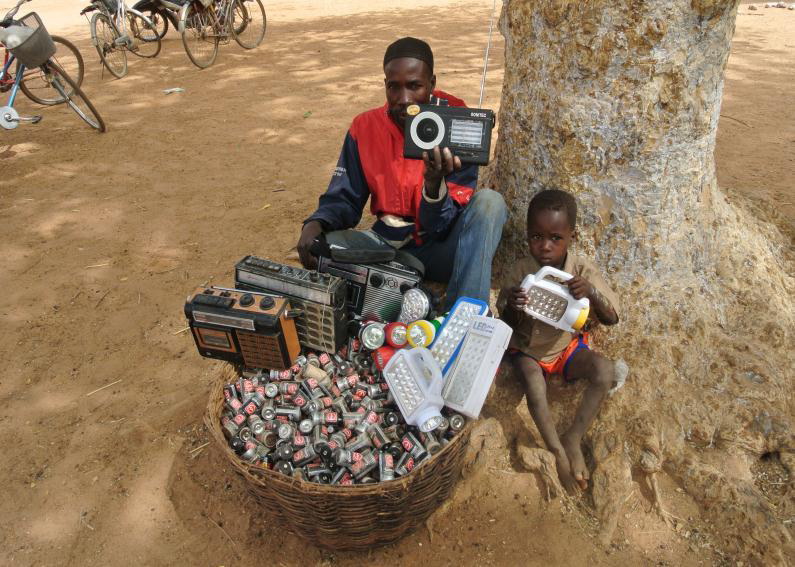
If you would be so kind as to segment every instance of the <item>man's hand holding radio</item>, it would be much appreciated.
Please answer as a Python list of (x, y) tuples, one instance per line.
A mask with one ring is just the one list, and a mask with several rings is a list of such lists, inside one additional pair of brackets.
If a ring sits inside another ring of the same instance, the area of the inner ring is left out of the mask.
[(311, 246), (319, 235), (323, 233), (323, 228), (319, 221), (309, 221), (304, 225), (297, 245), (297, 249), (301, 263), (306, 269), (317, 269), (317, 259), (310, 251)]
[(429, 199), (438, 199), (442, 179), (446, 176), (462, 168), (461, 159), (453, 155), (449, 148), (442, 148), (435, 146), (431, 152), (423, 151), (425, 193)]

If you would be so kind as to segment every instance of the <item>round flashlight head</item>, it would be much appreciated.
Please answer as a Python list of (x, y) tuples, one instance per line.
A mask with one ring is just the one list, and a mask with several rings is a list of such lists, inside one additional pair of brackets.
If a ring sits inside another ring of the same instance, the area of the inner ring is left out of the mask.
[(407, 325), (410, 323), (426, 317), (430, 309), (430, 300), (427, 294), (418, 288), (410, 288), (404, 293), (398, 321)]
[(383, 346), (385, 338), (384, 324), (375, 322), (362, 327), (360, 334), (360, 338), (363, 346), (369, 350), (375, 350), (382, 346)]
[(420, 430), (425, 433), (431, 432), (437, 428), (443, 422), (444, 418), (440, 415), (429, 418), (425, 423), (420, 426)]
[(403, 348), (407, 343), (407, 328), (405, 324), (400, 322), (393, 322), (385, 326), (385, 340), (388, 345), (395, 348)]
[(407, 332), (407, 339), (409, 344), (413, 347), (428, 347), (433, 341), (435, 337), (435, 328), (429, 321), (423, 320), (419, 320), (408, 325)]

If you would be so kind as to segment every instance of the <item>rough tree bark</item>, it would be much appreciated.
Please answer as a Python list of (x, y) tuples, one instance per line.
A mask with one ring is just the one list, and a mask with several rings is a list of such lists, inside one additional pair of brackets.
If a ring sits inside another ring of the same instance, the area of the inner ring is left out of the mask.
[[(621, 325), (596, 337), (600, 350), (626, 359), (631, 369), (629, 384), (606, 404), (589, 438), (595, 462), (593, 498), (609, 541), (631, 480), (631, 465), (647, 473), (658, 498), (654, 474), (663, 470), (700, 504), (726, 551), (764, 561), (784, 562), (794, 550), (781, 506), (776, 510), (755, 487), (750, 467), (760, 456), (777, 452), (793, 476), (792, 328), (795, 323), (791, 248), (777, 229), (727, 201), (716, 185), (713, 156), (725, 71), (739, 0), (505, 0), (500, 24), (507, 48), (496, 160), (486, 181), (504, 194), (512, 212), (497, 262), (497, 272), (526, 251), (524, 213), (529, 198), (540, 189), (555, 187), (574, 192), (580, 205), (579, 248), (595, 257), (623, 298)], [(792, 516), (792, 485), (786, 512)]]

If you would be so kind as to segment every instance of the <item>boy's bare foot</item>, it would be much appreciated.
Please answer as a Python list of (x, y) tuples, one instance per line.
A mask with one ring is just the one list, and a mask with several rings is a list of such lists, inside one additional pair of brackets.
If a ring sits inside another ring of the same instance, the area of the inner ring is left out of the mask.
[(568, 432), (561, 437), (561, 442), (569, 461), (571, 474), (576, 481), (580, 489), (586, 490), (588, 486), (589, 474), (581, 448), (581, 440)]
[(570, 494), (575, 494), (579, 492), (579, 485), (572, 473), (571, 467), (568, 456), (565, 451), (555, 452), (556, 466), (558, 476), (564, 489)]

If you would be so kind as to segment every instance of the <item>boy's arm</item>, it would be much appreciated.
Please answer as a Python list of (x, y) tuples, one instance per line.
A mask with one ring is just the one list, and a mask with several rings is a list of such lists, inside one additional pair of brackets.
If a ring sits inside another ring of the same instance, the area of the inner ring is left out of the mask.
[(595, 286), (591, 295), (589, 298), (595, 310), (598, 320), (605, 325), (614, 325), (618, 323), (619, 319), (618, 314), (610, 303)]
[[(598, 289), (602, 287), (609, 289), (599, 274), (592, 274), (590, 278), (597, 282), (593, 283), (583, 275), (578, 274), (566, 282), (569, 288), (570, 293), (577, 299), (588, 298), (591, 304), (591, 308), (596, 317), (599, 322), (605, 325), (615, 325), (619, 320), (618, 315), (611, 301)], [(604, 286), (598, 284), (604, 282)]]

